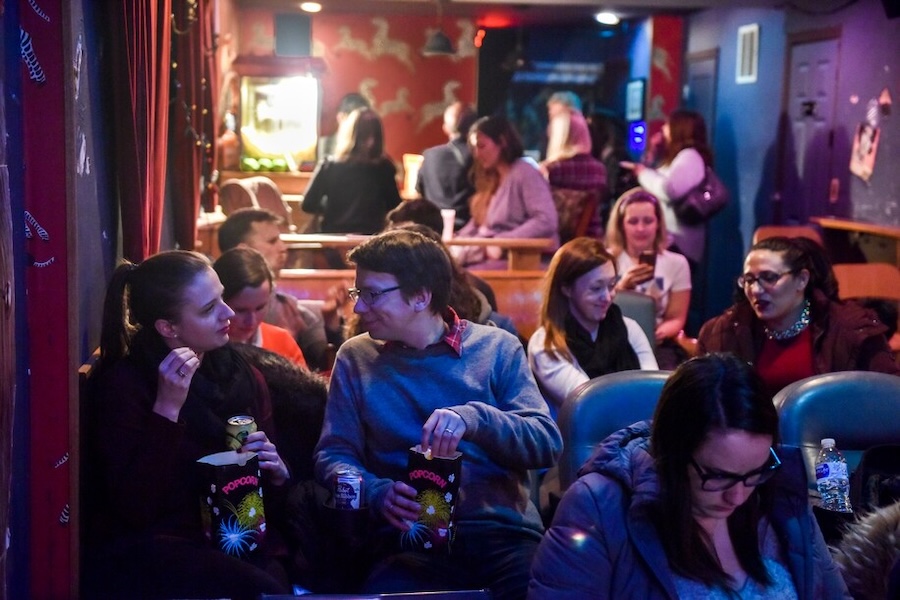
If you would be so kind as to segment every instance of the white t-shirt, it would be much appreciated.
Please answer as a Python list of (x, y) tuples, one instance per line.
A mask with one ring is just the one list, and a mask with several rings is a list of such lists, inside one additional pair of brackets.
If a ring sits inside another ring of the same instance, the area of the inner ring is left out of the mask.
[[(528, 345), (528, 361), (542, 392), (554, 416), (570, 391), (590, 379), (577, 362), (571, 362), (562, 358), (552, 358), (545, 349), (546, 330), (540, 326), (530, 338)], [(632, 319), (624, 317), (628, 341), (638, 358), (641, 370), (655, 370), (659, 369), (652, 347), (640, 326)]]
[[(664, 249), (657, 257), (654, 278), (635, 287), (635, 291), (653, 297), (656, 304), (656, 320), (657, 326), (663, 321), (671, 293), (686, 290), (691, 290), (691, 278), (690, 269), (687, 259), (682, 255)], [(623, 250), (617, 258), (618, 273), (622, 275), (637, 263)]]

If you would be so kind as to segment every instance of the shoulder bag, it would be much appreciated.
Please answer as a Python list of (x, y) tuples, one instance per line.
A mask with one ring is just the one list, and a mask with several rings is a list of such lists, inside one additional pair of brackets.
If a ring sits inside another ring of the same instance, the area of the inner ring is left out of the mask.
[(688, 225), (696, 225), (704, 223), (722, 210), (727, 204), (730, 198), (730, 194), (722, 182), (711, 168), (707, 167), (705, 176), (702, 182), (681, 198), (672, 201), (673, 210), (678, 219)]

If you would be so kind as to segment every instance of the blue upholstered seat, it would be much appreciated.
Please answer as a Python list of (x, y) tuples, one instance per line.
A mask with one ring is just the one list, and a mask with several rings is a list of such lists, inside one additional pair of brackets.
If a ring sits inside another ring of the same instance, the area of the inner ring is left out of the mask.
[(858, 371), (844, 371), (813, 376), (791, 384), (775, 395), (774, 402), (779, 412), (782, 443), (801, 447), (810, 487), (815, 485), (815, 462), (822, 438), (835, 438), (837, 447), (846, 459), (851, 471), (855, 469), (864, 450), (875, 445), (888, 444), (900, 444), (900, 377), (881, 373)]
[(563, 493), (577, 477), (577, 471), (590, 456), (597, 444), (612, 433), (633, 423), (652, 417), (662, 388), (670, 373), (666, 371), (640, 371), (636, 370), (609, 374), (595, 378), (581, 385), (570, 393), (561, 407), (558, 419), (564, 446), (559, 465), (559, 476), (560, 489)]

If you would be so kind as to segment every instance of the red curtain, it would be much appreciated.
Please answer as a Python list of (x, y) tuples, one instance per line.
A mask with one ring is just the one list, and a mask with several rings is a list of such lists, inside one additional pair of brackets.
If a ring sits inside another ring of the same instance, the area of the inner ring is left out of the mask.
[(113, 117), (117, 192), (121, 211), (123, 250), (124, 258), (138, 262), (159, 251), (165, 192), (167, 140), (168, 134), (171, 31), (170, 22), (172, 0), (127, 0), (108, 4), (111, 20), (110, 35), (116, 39), (110, 46), (114, 113)]
[[(171, 175), (172, 181), (174, 234), (176, 243), (183, 249), (194, 249), (196, 236), (196, 222), (202, 197), (212, 193), (211, 181), (214, 159), (216, 113), (214, 95), (218, 89), (216, 78), (215, 37), (213, 18), (214, 0), (197, 0), (195, 4), (178, 1), (174, 6), (172, 92), (170, 142)], [(210, 200), (206, 207), (211, 208)]]

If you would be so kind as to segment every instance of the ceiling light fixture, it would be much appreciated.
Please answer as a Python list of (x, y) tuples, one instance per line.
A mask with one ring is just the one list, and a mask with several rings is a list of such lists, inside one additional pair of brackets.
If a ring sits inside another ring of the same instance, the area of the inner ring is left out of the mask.
[(421, 51), (422, 54), (427, 57), (434, 56), (450, 56), (456, 53), (451, 40), (442, 30), (442, 0), (436, 0), (438, 21), (438, 29), (429, 37)]
[(611, 12), (600, 12), (595, 14), (595, 20), (600, 24), (613, 26), (619, 24), (620, 20), (618, 16)]
[(312, 13), (319, 13), (322, 9), (322, 5), (317, 2), (303, 2), (299, 5), (302, 11)]

